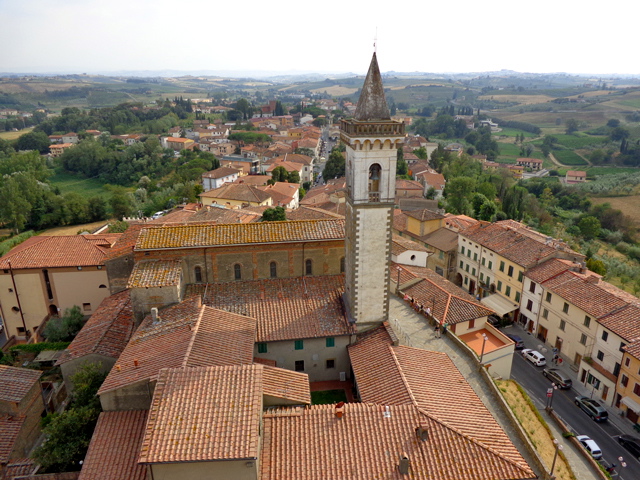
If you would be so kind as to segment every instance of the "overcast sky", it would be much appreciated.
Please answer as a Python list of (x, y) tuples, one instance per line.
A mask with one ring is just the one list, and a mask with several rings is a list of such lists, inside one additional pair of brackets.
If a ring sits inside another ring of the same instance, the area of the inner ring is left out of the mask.
[(241, 1), (183, 0), (0, 0), (0, 72), (51, 72), (82, 73), (137, 70), (310, 72), (333, 73), (366, 73), (377, 29), (377, 49), (381, 71), (474, 72), (508, 69), (523, 72), (615, 73), (640, 74), (636, 49), (638, 42), (635, 24), (640, 8), (640, 3), (630, 0), (539, 0), (531, 2), (459, 0), (455, 2), (357, 0), (324, 0), (319, 2), (248, 0)]

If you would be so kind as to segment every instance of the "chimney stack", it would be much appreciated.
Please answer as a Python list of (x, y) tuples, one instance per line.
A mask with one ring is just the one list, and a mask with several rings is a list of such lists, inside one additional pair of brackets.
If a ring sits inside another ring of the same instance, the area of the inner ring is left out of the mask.
[(158, 313), (158, 308), (154, 307), (150, 310), (152, 321), (155, 325), (159, 320)]
[(405, 475), (409, 474), (409, 470), (410, 464), (409, 459), (406, 453), (403, 453), (400, 457), (398, 468), (400, 474)]
[(344, 402), (340, 402), (335, 405), (335, 416), (338, 418), (342, 418), (344, 415)]
[(429, 437), (429, 432), (428, 427), (424, 426), (425, 425), (420, 425), (416, 430), (416, 434), (419, 440), (423, 441), (427, 441)]

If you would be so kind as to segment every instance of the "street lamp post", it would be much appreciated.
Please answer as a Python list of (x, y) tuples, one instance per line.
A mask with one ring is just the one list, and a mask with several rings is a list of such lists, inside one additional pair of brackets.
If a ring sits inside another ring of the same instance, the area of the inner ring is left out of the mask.
[(558, 454), (559, 450), (563, 450), (563, 445), (560, 445), (558, 440), (554, 438), (553, 442), (555, 445), (555, 452), (551, 468), (549, 475), (550, 479), (554, 479), (555, 478), (553, 475)]
[(488, 335), (487, 337), (486, 333), (482, 333), (483, 341), (480, 359), (480, 364), (484, 363), (483, 362), (483, 358), (485, 349), (486, 342), (488, 339)]

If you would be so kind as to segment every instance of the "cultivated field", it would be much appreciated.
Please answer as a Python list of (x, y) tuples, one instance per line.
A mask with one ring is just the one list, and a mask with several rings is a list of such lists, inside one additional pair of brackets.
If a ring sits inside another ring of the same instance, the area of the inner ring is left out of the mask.
[(613, 197), (590, 197), (591, 202), (595, 205), (609, 203), (613, 208), (621, 211), (632, 219), (636, 225), (640, 226), (640, 195), (633, 195), (635, 196)]
[(534, 104), (545, 103), (550, 101), (555, 98), (550, 96), (544, 95), (518, 95), (516, 94), (512, 95), (508, 94), (506, 95), (483, 95), (478, 97), (479, 100), (491, 100), (499, 102), (512, 102), (525, 105)]
[(339, 96), (350, 95), (354, 93), (359, 89), (355, 88), (352, 88), (335, 85), (333, 86), (325, 87), (318, 88), (310, 91), (317, 93), (326, 93), (333, 96)]
[(21, 131), (13, 132), (14, 131), (6, 132), (0, 132), (0, 139), (7, 140), (12, 140), (16, 139), (22, 135), (31, 132), (33, 129), (33, 127), (28, 127), (30, 128), (19, 130)]

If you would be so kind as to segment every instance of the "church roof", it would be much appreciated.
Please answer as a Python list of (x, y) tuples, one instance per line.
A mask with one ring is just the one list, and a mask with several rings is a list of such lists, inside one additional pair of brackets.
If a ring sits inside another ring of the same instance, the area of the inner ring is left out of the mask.
[(387, 104), (384, 92), (381, 75), (379, 69), (376, 54), (374, 52), (371, 62), (361, 93), (354, 116), (355, 120), (362, 121), (385, 120), (390, 120), (390, 113)]

